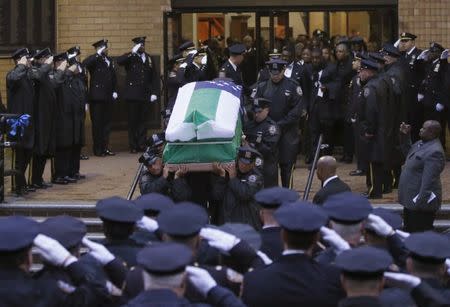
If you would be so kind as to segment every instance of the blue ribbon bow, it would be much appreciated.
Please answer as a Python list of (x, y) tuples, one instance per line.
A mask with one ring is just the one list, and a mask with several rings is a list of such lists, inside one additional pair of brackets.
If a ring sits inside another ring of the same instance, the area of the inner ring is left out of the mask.
[(8, 119), (7, 122), (11, 129), (8, 134), (9, 136), (13, 137), (17, 136), (17, 129), (20, 129), (20, 137), (23, 137), (25, 130), (25, 128), (29, 126), (30, 122), (30, 117), (32, 117), (28, 114), (23, 114), (25, 115), (21, 115), (18, 119)]

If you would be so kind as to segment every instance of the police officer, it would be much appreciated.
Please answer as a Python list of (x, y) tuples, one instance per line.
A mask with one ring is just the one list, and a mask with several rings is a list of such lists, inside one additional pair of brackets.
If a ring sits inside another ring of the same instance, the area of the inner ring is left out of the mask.
[[(265, 66), (258, 72), (258, 76), (257, 83), (259, 83), (263, 81), (266, 81), (270, 79), (270, 74), (269, 69), (267, 65), (263, 65)], [(277, 49), (273, 49), (271, 53), (268, 54), (269, 60), (269, 61), (273, 59), (281, 59), (281, 51), (280, 53)]]
[(181, 86), (186, 84), (190, 82), (203, 81), (208, 79), (207, 72), (207, 54), (205, 48), (201, 48), (198, 50), (193, 50), (188, 53), (185, 59), (184, 63), (181, 64), (177, 72), (177, 77), (179, 82)]
[(261, 245), (260, 250), (267, 255), (270, 259), (275, 260), (281, 256), (283, 251), (283, 242), (281, 236), (281, 227), (275, 218), (274, 213), (279, 207), (285, 203), (294, 202), (298, 200), (299, 196), (296, 191), (281, 187), (272, 187), (270, 188), (266, 188), (256, 193), (254, 197), (259, 206), (261, 207), (260, 212), (260, 217), (262, 221), (262, 228), (260, 232), (261, 238)]
[(124, 92), (124, 99), (126, 100), (128, 109), (128, 132), (130, 152), (134, 153), (145, 150), (146, 129), (145, 125), (148, 114), (148, 104), (157, 101), (160, 89), (160, 82), (159, 73), (156, 68), (154, 60), (149, 54), (145, 52), (145, 41), (146, 37), (137, 37), (131, 40), (135, 44), (131, 52), (118, 57), (116, 62), (125, 68), (126, 72), (126, 80)]
[(242, 73), (240, 66), (244, 59), (244, 54), (246, 51), (245, 45), (241, 44), (235, 44), (229, 47), (230, 57), (222, 66), (225, 70), (226, 77), (232, 79), (235, 84), (243, 86)]
[(263, 188), (263, 177), (257, 169), (255, 163), (255, 159), (261, 155), (257, 150), (249, 146), (241, 146), (238, 152), (237, 165), (232, 164), (222, 165), (217, 163), (213, 164), (213, 172), (215, 175), (212, 179), (212, 198), (216, 201), (221, 203), (218, 219), (218, 223), (221, 224), (228, 222), (247, 223), (259, 231), (261, 224), (258, 215), (259, 208), (253, 199), (254, 194)]
[(267, 63), (271, 75), (269, 80), (258, 83), (256, 91), (255, 98), (264, 98), (271, 101), (270, 111), (269, 114), (270, 118), (276, 122), (281, 132), (279, 144), (279, 162), (282, 185), (284, 187), (292, 187), (293, 183), (293, 172), (297, 156), (299, 140), (298, 129), (298, 124), (304, 108), (302, 97), (302, 88), (294, 81), (284, 77), (286, 62), (275, 58)]
[(92, 125), (93, 151), (95, 156), (110, 156), (115, 154), (108, 148), (109, 142), (109, 137), (111, 129), (112, 109), (113, 102), (117, 100), (118, 96), (117, 91), (117, 84), (116, 75), (112, 58), (108, 56), (108, 40), (103, 39), (94, 43), (93, 46), (96, 50), (95, 54), (87, 57), (81, 65), (89, 71), (90, 77), (89, 91), (88, 95), (90, 114)]
[(22, 195), (30, 191), (36, 191), (31, 186), (27, 186), (25, 172), (30, 162), (32, 155), (32, 151), (34, 143), (34, 99), (34, 90), (29, 49), (25, 48), (19, 48), (13, 53), (12, 57), (16, 65), (6, 76), (6, 83), (8, 94), (8, 104), (7, 109), (8, 113), (21, 115), (26, 114), (30, 115), (30, 126), (23, 131), (23, 137), (18, 139), (18, 143), (14, 149), (14, 168), (18, 173), (14, 178), (14, 190), (17, 195)]
[(264, 187), (278, 186), (278, 143), (281, 133), (277, 125), (268, 115), (270, 111), (270, 100), (263, 98), (256, 98), (253, 102), (253, 108), (254, 116), (253, 120), (245, 124), (243, 130), (246, 137), (246, 142), (257, 149), (262, 156), (263, 160), (263, 167)]
[(166, 107), (164, 111), (163, 118), (167, 119), (167, 123), (172, 111), (177, 97), (178, 91), (182, 84), (177, 76), (177, 72), (181, 64), (184, 60), (181, 54), (180, 54), (173, 57), (169, 62), (169, 72), (166, 85), (168, 93), (168, 99)]

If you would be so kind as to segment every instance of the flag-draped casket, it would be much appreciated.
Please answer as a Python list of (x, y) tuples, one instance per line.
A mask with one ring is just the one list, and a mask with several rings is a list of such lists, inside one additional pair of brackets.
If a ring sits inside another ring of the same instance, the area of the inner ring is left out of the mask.
[(167, 143), (164, 150), (163, 157), (165, 163), (170, 165), (175, 164), (201, 164), (210, 166), (211, 162), (234, 162), (241, 141), (242, 127), (239, 114), (241, 89), (231, 82), (221, 81), (190, 82), (179, 89), (177, 98), (166, 131), (166, 137)]

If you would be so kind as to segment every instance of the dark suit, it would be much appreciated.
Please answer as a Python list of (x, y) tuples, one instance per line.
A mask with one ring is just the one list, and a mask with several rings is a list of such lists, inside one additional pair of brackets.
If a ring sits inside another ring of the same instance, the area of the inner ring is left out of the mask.
[(261, 245), (260, 250), (267, 255), (270, 259), (275, 260), (279, 258), (282, 254), (283, 250), (283, 244), (281, 236), (281, 227), (277, 226), (272, 227), (262, 228), (260, 232), (261, 240)]
[(108, 148), (112, 114), (113, 93), (117, 91), (117, 84), (116, 75), (112, 58), (95, 54), (88, 57), (84, 60), (82, 65), (89, 71), (90, 79), (89, 91), (88, 95), (90, 110), (90, 114), (92, 125), (93, 147), (94, 154), (99, 155), (103, 154)]
[[(399, 202), (404, 208), (404, 223), (406, 231), (423, 231), (432, 229), (434, 220), (435, 214), (440, 208), (442, 199), (442, 186), (440, 176), (445, 166), (445, 154), (438, 138), (427, 142), (419, 141), (412, 145), (410, 139), (406, 139), (402, 144), (403, 153), (406, 153), (406, 160), (402, 170), (399, 184), (398, 195)], [(428, 201), (432, 192), (437, 196), (429, 202)], [(418, 199), (414, 202), (413, 200), (418, 194)]]
[(326, 266), (319, 264), (304, 254), (292, 254), (288, 255), (284, 255), (267, 267), (255, 270), (246, 274), (244, 279), (242, 300), (249, 306), (270, 306), (285, 307), (296, 306), (335, 307), (340, 299), (344, 296), (341, 288), (338, 270), (332, 267)]
[(243, 86), (242, 74), (241, 69), (237, 65), (235, 70), (232, 65), (228, 59), (222, 66), (222, 68), (223, 70), (224, 68), (226, 77), (232, 79), (235, 84)]
[(350, 187), (338, 177), (331, 180), (316, 193), (313, 199), (313, 203), (318, 204), (323, 204), (329, 196), (343, 192), (347, 191), (351, 191)]
[(124, 66), (126, 71), (126, 81), (123, 96), (127, 102), (128, 110), (128, 126), (129, 148), (137, 150), (145, 148), (146, 138), (146, 129), (145, 125), (148, 114), (151, 95), (159, 95), (160, 82), (159, 73), (154, 65), (154, 61), (149, 54), (144, 53), (145, 63), (139, 53), (127, 53), (117, 58), (118, 65)]

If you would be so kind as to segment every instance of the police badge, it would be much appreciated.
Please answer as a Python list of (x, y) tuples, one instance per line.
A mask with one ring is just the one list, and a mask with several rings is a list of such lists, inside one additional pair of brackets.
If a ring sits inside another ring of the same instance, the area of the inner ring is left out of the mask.
[(270, 135), (274, 135), (276, 133), (276, 129), (277, 130), (275, 125), (272, 125), (270, 126), (268, 132), (269, 130)]
[(364, 97), (367, 98), (370, 94), (370, 90), (367, 86), (365, 89), (364, 87)]

